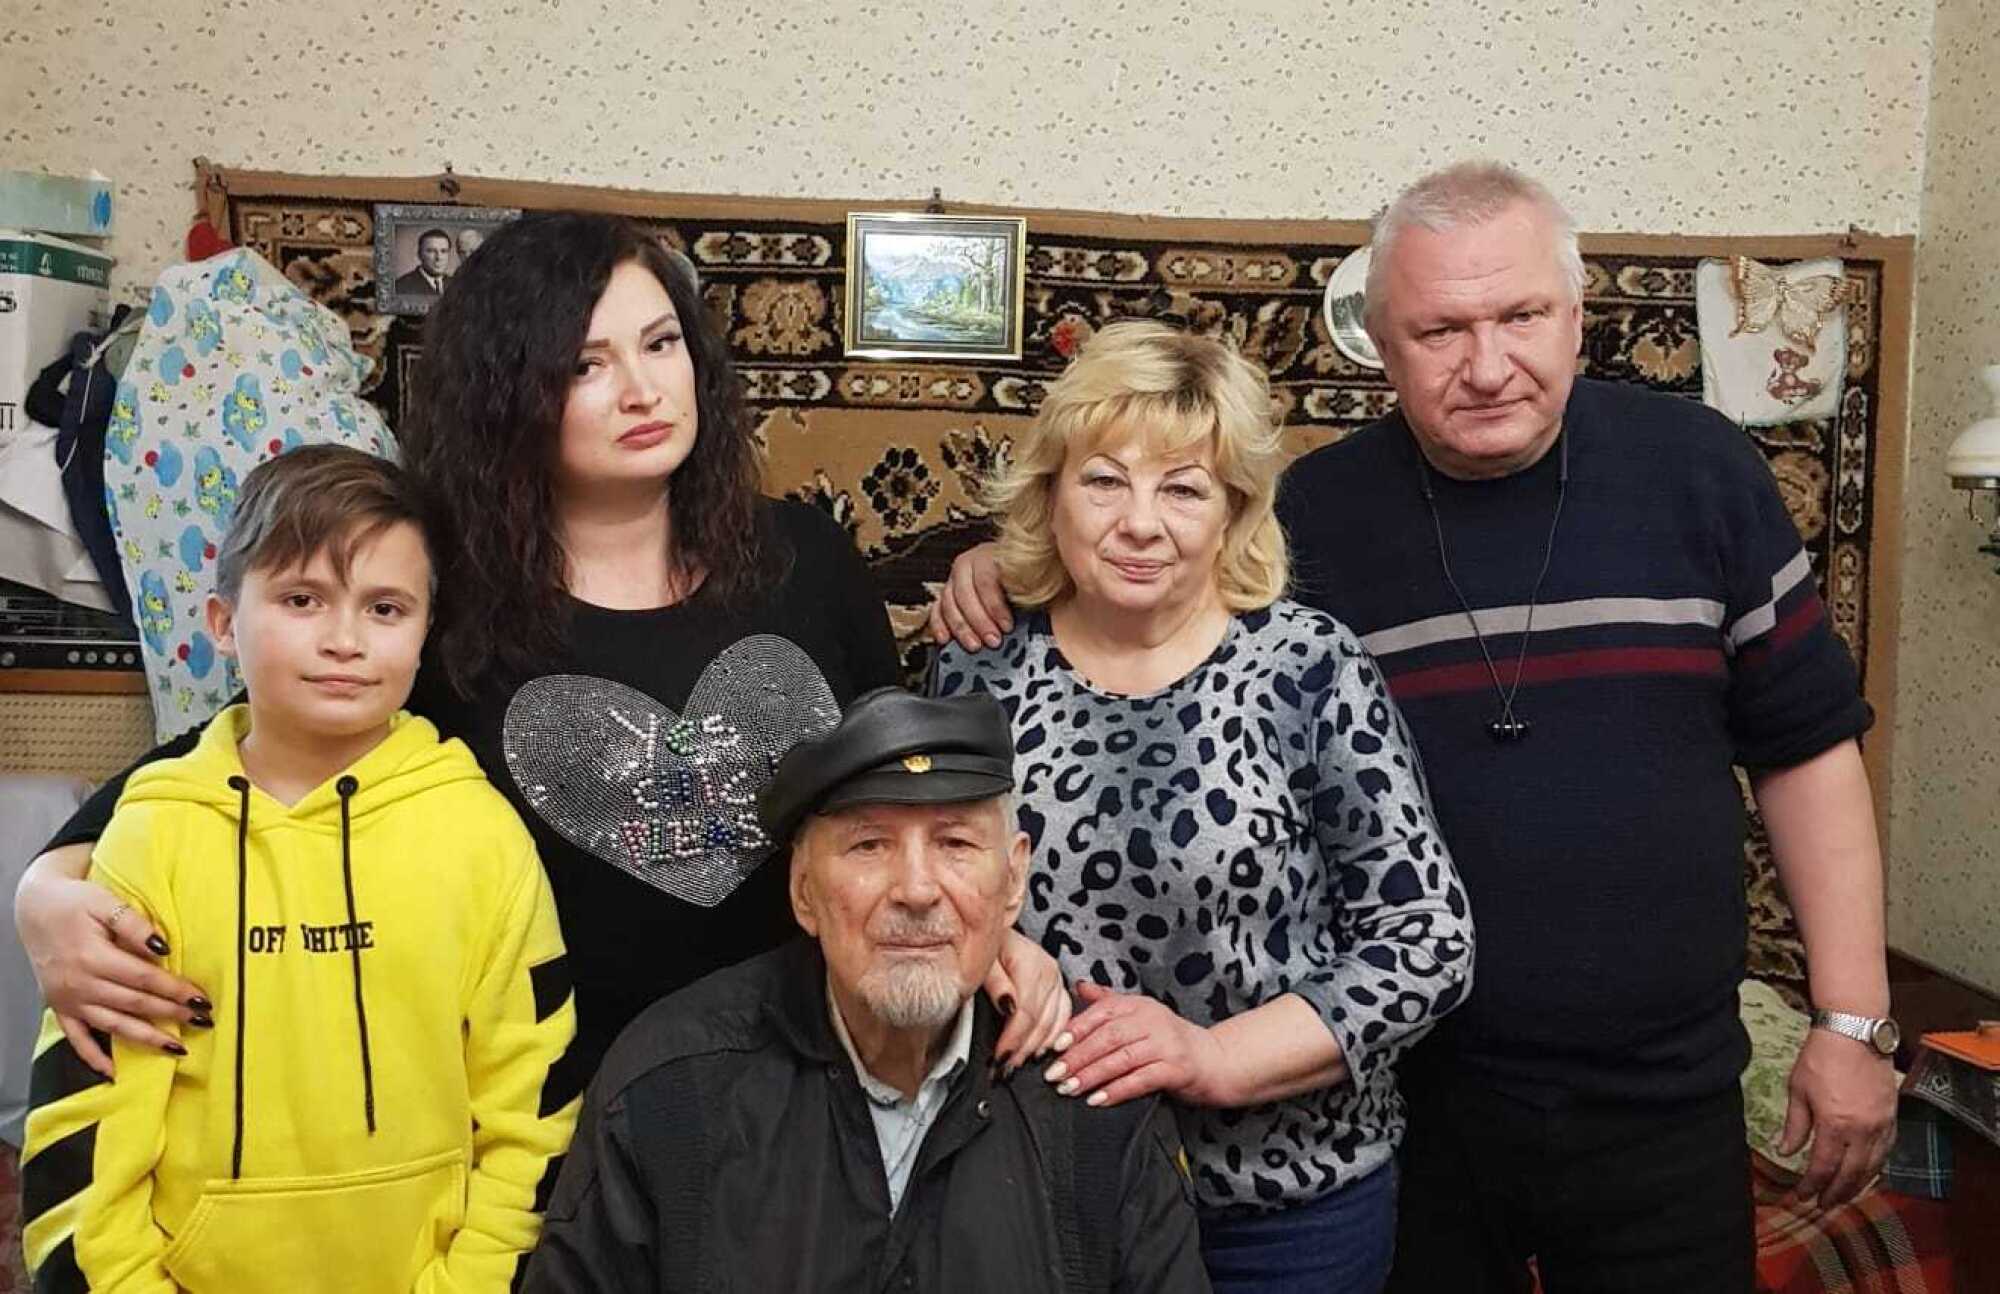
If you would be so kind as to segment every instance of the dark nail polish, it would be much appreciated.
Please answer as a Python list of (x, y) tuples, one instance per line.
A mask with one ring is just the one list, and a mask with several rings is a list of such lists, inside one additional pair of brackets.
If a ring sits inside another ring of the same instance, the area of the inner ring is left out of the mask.
[(187, 999), (186, 1005), (193, 1010), (206, 1013), (214, 1010), (213, 1005), (205, 996), (197, 995)]
[(166, 941), (155, 933), (147, 938), (146, 945), (155, 955), (164, 956), (169, 955), (170, 949)]
[(1004, 995), (996, 1001), (997, 1010), (1003, 1018), (1011, 1018), (1016, 1008), (1015, 999), (1010, 995)]
[(164, 1045), (164, 1049), (170, 1053), (179, 1056), (184, 1056), (188, 1055), (187, 1049), (182, 1045), (177, 1042), (169, 1042)]
[(205, 1015), (196, 1015), (190, 1018), (189, 1023), (193, 1026), (206, 1029), (214, 1028), (214, 1021), (209, 1017)]

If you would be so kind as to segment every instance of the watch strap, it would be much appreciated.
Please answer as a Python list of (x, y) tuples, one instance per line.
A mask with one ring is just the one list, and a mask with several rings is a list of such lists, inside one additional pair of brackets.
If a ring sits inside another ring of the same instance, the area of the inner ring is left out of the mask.
[(1886, 1018), (1872, 1017), (1815, 1007), (1810, 1018), (1812, 1026), (1826, 1030), (1861, 1043), (1880, 1053), (1877, 1040), (1881, 1026)]

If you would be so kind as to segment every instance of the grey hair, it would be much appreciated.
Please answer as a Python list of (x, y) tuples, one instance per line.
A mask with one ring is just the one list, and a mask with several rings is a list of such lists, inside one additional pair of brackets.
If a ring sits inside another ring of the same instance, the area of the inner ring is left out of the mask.
[(1373, 222), (1371, 254), (1365, 287), (1364, 318), (1373, 325), (1386, 298), (1386, 267), (1389, 249), (1403, 232), (1413, 226), (1437, 233), (1490, 220), (1516, 204), (1527, 203), (1538, 209), (1550, 222), (1557, 263), (1575, 301), (1581, 300), (1587, 279), (1573, 217), (1547, 187), (1507, 164), (1488, 160), (1465, 160), (1428, 174), (1404, 189)]
[(1005, 831), (1002, 845), (1003, 851), (1012, 840), (1014, 832), (1019, 830), (1013, 791), (1009, 790), (994, 797), (998, 804)]

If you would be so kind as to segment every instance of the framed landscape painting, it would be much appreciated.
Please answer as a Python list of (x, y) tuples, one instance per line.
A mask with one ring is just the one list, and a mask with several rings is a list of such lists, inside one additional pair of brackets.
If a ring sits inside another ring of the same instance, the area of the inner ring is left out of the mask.
[(1026, 222), (1022, 218), (950, 216), (915, 213), (849, 213), (847, 224), (845, 354), (873, 358), (938, 358), (1019, 360), (1022, 355), (1023, 285)]

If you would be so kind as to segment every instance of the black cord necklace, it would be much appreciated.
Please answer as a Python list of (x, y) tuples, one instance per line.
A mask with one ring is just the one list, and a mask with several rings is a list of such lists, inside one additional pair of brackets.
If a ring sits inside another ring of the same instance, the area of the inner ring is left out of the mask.
[(1431, 466), (1419, 451), (1419, 466), (1422, 491), (1433, 520), (1440, 563), (1445, 580), (1468, 620), (1501, 706), (1498, 717), (1486, 726), (1490, 737), (1499, 743), (1518, 743), (1531, 732), (1532, 722), (1516, 715), (1513, 703), (1520, 687), (1539, 594), (1552, 561), (1553, 548), (1565, 498), (1568, 471), (1567, 436), (1559, 432), (1559, 473), (1557, 494), (1540, 569), (1532, 588), (1511, 687), (1503, 686), (1495, 661), (1470, 605), (1461, 590), (1449, 566), (1445, 538), (1431, 480)]

